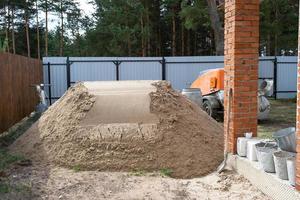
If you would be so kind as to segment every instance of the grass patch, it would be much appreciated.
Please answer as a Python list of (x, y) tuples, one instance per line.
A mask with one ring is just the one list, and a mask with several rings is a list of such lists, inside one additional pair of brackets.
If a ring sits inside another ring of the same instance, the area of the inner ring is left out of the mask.
[(4, 149), (0, 149), (0, 171), (2, 171), (6, 169), (11, 165), (16, 162), (25, 160), (26, 159), (22, 156), (18, 155), (13, 155), (9, 153), (8, 152), (8, 151)]
[(27, 194), (25, 195), (31, 194), (32, 190), (30, 189), (32, 189), (31, 185), (24, 184), (20, 184), (16, 185), (10, 184), (7, 182), (2, 182), (4, 183), (0, 183), (0, 194)]
[(130, 173), (130, 175), (135, 176), (144, 176), (148, 173), (144, 170), (137, 169), (133, 171)]
[(30, 184), (18, 184), (20, 185), (16, 185), (14, 188), (14, 190), (18, 193), (31, 193), (32, 189), (32, 185)]
[(6, 194), (10, 192), (11, 190), (11, 188), (9, 184), (5, 183), (0, 183), (0, 194)]
[[(36, 113), (29, 117), (24, 119), (12, 127), (6, 132), (0, 134), (0, 171), (3, 171), (7, 169), (11, 165), (17, 162), (24, 161), (26, 161), (24, 157), (20, 155), (14, 155), (10, 154), (7, 150), (7, 147), (13, 143), (16, 139), (24, 133), (39, 119), (40, 115)], [(2, 190), (4, 186), (2, 184)]]
[(167, 168), (164, 168), (159, 171), (161, 175), (168, 177), (170, 177), (172, 175), (173, 171), (172, 170)]
[(291, 127), (295, 127), (296, 125), (296, 103), (293, 99), (289, 100), (279, 100), (269, 99), (269, 100), (271, 104), (271, 109), (269, 117), (267, 120), (259, 122), (258, 127), (258, 136), (261, 138), (272, 138), (272, 133), (281, 129)]
[(76, 165), (72, 167), (72, 169), (74, 172), (78, 172), (82, 171), (82, 169), (80, 165)]
[(7, 147), (12, 144), (15, 140), (28, 130), (40, 117), (40, 113), (36, 113), (31, 116), (27, 118), (24, 119), (9, 129), (8, 131), (1, 134), (0, 135), (0, 148), (3, 147)]
[[(20, 155), (13, 155), (8, 152), (7, 147), (12, 144), (15, 140), (28, 130), (39, 118), (41, 114), (34, 114), (31, 116), (23, 119), (23, 120), (16, 124), (7, 131), (3, 133), (0, 133), (0, 172), (4, 172), (9, 169), (12, 165), (16, 163), (20, 164), (27, 164), (29, 160), (26, 160), (24, 156)], [(3, 195), (3, 199), (31, 199), (31, 184), (11, 183), (9, 177), (5, 177), (0, 180), (0, 200)]]

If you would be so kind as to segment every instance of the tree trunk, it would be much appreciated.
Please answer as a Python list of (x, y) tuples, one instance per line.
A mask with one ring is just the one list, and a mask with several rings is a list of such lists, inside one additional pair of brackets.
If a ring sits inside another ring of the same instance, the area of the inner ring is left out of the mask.
[(266, 52), (266, 56), (271, 56), (271, 37), (270, 33), (268, 33), (267, 38), (267, 45)]
[(28, 12), (28, 8), (26, 8), (25, 13), (25, 29), (26, 33), (27, 49), (27, 53), (28, 55), (26, 56), (31, 57), (30, 43), (29, 30), (29, 25)]
[(277, 33), (275, 33), (274, 40), (275, 40), (274, 43), (274, 55), (276, 56), (280, 55), (278, 53), (278, 37)]
[(177, 53), (176, 48), (176, 10), (174, 5), (173, 9), (172, 24), (172, 56), (176, 56), (176, 51)]
[(132, 54), (131, 42), (130, 33), (128, 36), (128, 43), (127, 41), (128, 47), (128, 55), (129, 57), (133, 55)]
[(141, 14), (141, 40), (142, 44), (141, 42), (142, 46), (142, 56), (145, 57), (146, 55), (146, 47), (144, 37), (144, 24), (143, 17)]
[[(5, 33), (7, 42), (7, 46), (6, 48), (7, 52), (10, 52), (9, 37), (10, 25), (9, 8), (8, 4), (7, 6), (4, 4), (5, 14), (6, 19), (5, 20)], [(6, 6), (7, 7), (7, 11), (6, 8)]]
[(80, 34), (78, 29), (76, 36), (78, 42), (77, 43), (77, 47), (79, 55), (77, 56), (83, 56), (82, 49), (79, 42), (80, 38)]
[[(4, 13), (5, 11), (4, 16), (6, 17), (4, 17), (5, 31), (5, 40), (7, 40), (7, 45), (8, 45), (9, 42), (8, 37), (9, 39), (8, 32), (7, 23), (6, 19), (7, 21), (6, 16), (6, 8), (4, 3), (3, 7), (4, 5)], [(6, 53), (6, 51), (9, 52), (9, 50), (8, 46), (6, 46), (4, 50)]]
[[(277, 29), (274, 35), (274, 41), (275, 39), (274, 44), (274, 55), (277, 56), (278, 54), (278, 34)], [(278, 9), (276, 5), (275, 6), (275, 20), (277, 21), (278, 20), (279, 22), (278, 15)]]
[(181, 30), (181, 36), (182, 34), (181, 43), (181, 55), (184, 56), (185, 54), (185, 30), (183, 22), (182, 21)]
[[(10, 52), (10, 43), (9, 38), (10, 32), (9, 34), (10, 30), (10, 14), (9, 10), (10, 6), (9, 7), (9, 3), (8, 1), (7, 10), (7, 51)], [(5, 12), (6, 14), (6, 11)]]
[(149, 8), (147, 8), (147, 16), (146, 14), (147, 22), (147, 55), (150, 56), (151, 56), (151, 43), (150, 28), (150, 19), (149, 12)]
[(209, 12), (210, 19), (212, 28), (214, 32), (214, 38), (216, 51), (216, 55), (224, 55), (224, 30), (221, 23), (219, 14), (217, 9), (216, 0), (207, 0)]
[(63, 13), (64, 15), (63, 10), (63, 4), (62, 0), (59, 2), (61, 2), (60, 5), (60, 13), (61, 17), (60, 15), (61, 21), (61, 29), (60, 44), (60, 51), (59, 55), (62, 56), (63, 56), (64, 52), (64, 18)]
[(48, 0), (45, 0), (45, 55), (47, 58), (48, 54)]
[(132, 54), (132, 51), (131, 38), (130, 32), (129, 31), (127, 38), (127, 42), (128, 54), (129, 58)]
[[(127, 39), (127, 43), (128, 55), (130, 57), (132, 53), (131, 40), (131, 33), (129, 25), (128, 18), (126, 18), (126, 27), (128, 31)], [(126, 5), (126, 14), (129, 15), (128, 7)]]
[(161, 13), (161, 4), (160, 0), (155, 0), (154, 3), (154, 7), (155, 15), (154, 15), (155, 17), (153, 25), (155, 27), (156, 39), (156, 43), (155, 41), (156, 47), (156, 56), (162, 56), (162, 49), (161, 34), (160, 21), (161, 21), (160, 17)]
[(39, 22), (38, 7), (38, 1), (36, 0), (36, 13), (37, 11), (36, 18), (36, 22), (37, 30), (36, 28), (37, 32), (37, 58), (39, 59), (41, 58), (40, 51), (40, 35), (39, 26)]
[(191, 32), (189, 29), (187, 32), (187, 55), (190, 56), (191, 56)]
[(194, 34), (194, 50), (193, 55), (196, 56), (197, 56), (197, 31), (195, 31)]
[(16, 48), (15, 41), (15, 37), (14, 22), (14, 9), (16, 8), (12, 7), (11, 9), (12, 19), (12, 23), (11, 21), (12, 25), (12, 33), (11, 31), (12, 37), (12, 46), (13, 54), (16, 54)]
[(158, 52), (157, 56), (164, 56), (163, 49), (162, 41), (161, 32), (161, 28), (159, 24), (158, 28), (157, 35), (158, 40), (157, 38), (158, 43), (157, 48), (158, 48)]

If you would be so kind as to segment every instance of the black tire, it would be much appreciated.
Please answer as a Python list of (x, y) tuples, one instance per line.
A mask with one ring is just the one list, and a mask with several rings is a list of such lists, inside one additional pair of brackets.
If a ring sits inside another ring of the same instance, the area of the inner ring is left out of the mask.
[(211, 104), (208, 100), (204, 100), (203, 105), (203, 110), (211, 117), (215, 119), (219, 118), (218, 117), (218, 113), (216, 109), (213, 109)]

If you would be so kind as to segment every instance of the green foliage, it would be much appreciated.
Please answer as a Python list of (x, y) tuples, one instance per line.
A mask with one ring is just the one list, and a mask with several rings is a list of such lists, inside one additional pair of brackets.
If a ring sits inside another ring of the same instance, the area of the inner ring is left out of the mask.
[(130, 175), (135, 176), (144, 176), (148, 173), (144, 170), (138, 169), (134, 170), (130, 173)]
[(267, 50), (267, 55), (281, 55), (282, 50), (287, 52), (290, 50), (294, 51), (294, 53), (290, 53), (290, 55), (296, 55), (297, 44), (298, 40), (298, 24), (299, 0), (264, 0), (261, 4), (260, 31), (261, 45), (263, 47), (265, 46)]
[[(15, 155), (8, 152), (7, 147), (11, 144), (21, 135), (39, 118), (39, 115), (35, 115), (24, 121), (23, 121), (16, 125), (6, 132), (1, 135), (0, 140), (0, 172), (7, 170), (12, 165), (15, 163), (22, 163), (22, 164), (30, 162), (30, 161), (25, 159), (24, 156), (20, 155)], [(0, 189), (1, 190), (5, 190), (6, 186), (1, 184)]]
[(9, 184), (0, 182), (0, 194), (5, 194), (10, 192), (11, 190), (11, 188)]
[(271, 139), (274, 132), (284, 128), (293, 127), (297, 126), (296, 125), (296, 114), (297, 108), (296, 110), (297, 104), (291, 100), (277, 100), (269, 99), (269, 100), (271, 104), (271, 109), (270, 114), (268, 118), (268, 120), (262, 121), (258, 124), (258, 137), (263, 138), (267, 138)]
[[(119, 56), (126, 55), (129, 50), (127, 48), (131, 48), (133, 51), (139, 47), (138, 41), (143, 37), (147, 37), (149, 35), (145, 29), (143, 33), (139, 24), (144, 10), (142, 4), (137, 0), (112, 1), (106, 0), (102, 0), (100, 1), (96, 1), (98, 8), (96, 15), (98, 19), (96, 27), (88, 32), (87, 33), (87, 43), (90, 48), (86, 50), (90, 51), (93, 49), (98, 51), (97, 55), (98, 54), (105, 56)], [(129, 42), (132, 47), (127, 47)], [(137, 54), (138, 52), (133, 53)]]
[(194, 4), (193, 5), (189, 5), (187, 2), (183, 2), (182, 5), (182, 9), (180, 13), (180, 16), (184, 22), (185, 27), (188, 29), (196, 30), (200, 27), (207, 28), (205, 29), (209, 28), (210, 23), (208, 15), (208, 11), (206, 6), (205, 1), (201, 0), (195, 0)]
[(20, 161), (24, 160), (24, 157), (19, 155), (13, 155), (7, 152), (8, 151), (4, 149), (0, 149), (0, 171), (2, 171), (6, 169), (12, 164), (18, 161)]
[(0, 138), (0, 149), (1, 151), (1, 148), (5, 148), (12, 144), (15, 140), (28, 130), (33, 124), (35, 122), (39, 119), (40, 115), (41, 114), (33, 114), (35, 115), (31, 116), (25, 120), (22, 121), (17, 124), (9, 129), (5, 134), (4, 132)]
[(170, 177), (172, 175), (173, 171), (172, 170), (167, 168), (164, 168), (160, 170), (160, 173), (164, 176)]
[(74, 172), (78, 172), (82, 171), (82, 169), (80, 165), (76, 165), (72, 167), (72, 169)]
[[(0, 183), (0, 194), (4, 195), (6, 194), (10, 194), (15, 197), (15, 196), (19, 196), (23, 199), (32, 199), (30, 198), (32, 195), (32, 186), (28, 184), (20, 183), (16, 184), (12, 184), (7, 181), (3, 181), (1, 182)], [(24, 197), (28, 197), (29, 198), (24, 198)], [(20, 198), (15, 198), (18, 199)], [(5, 197), (4, 199), (6, 199)]]
[(0, 52), (6, 52), (8, 45), (8, 39), (6, 38), (2, 41), (0, 37)]
[[(178, 55), (211, 55), (215, 52), (214, 37), (214, 32), (211, 27), (207, 1), (201, 0), (91, 0), (96, 10), (92, 17), (87, 17), (79, 7), (76, 0), (0, 0), (0, 39), (9, 36), (4, 49), (3, 40), (0, 45), (0, 51), (4, 51), (5, 48), (12, 52), (13, 41), (12, 36), (14, 32), (15, 37), (16, 51), (19, 54), (27, 55), (27, 46), (24, 16), (28, 14), (29, 22), (29, 30), (31, 53), (33, 57), (37, 56), (36, 2), (38, 6), (40, 19), (39, 25), (41, 54), (45, 55), (45, 10), (60, 19), (52, 23), (57, 23), (56, 27), (49, 32), (49, 56), (60, 56), (60, 49), (63, 44), (63, 55), (68, 56), (168, 56), (173, 54)], [(286, 55), (296, 55), (298, 35), (298, 0), (264, 0), (261, 4), (261, 15), (260, 32), (261, 50), (266, 49), (266, 55), (280, 55), (283, 50)], [(218, 11), (223, 22), (224, 9), (221, 5)], [(14, 21), (14, 31), (12, 25)]]

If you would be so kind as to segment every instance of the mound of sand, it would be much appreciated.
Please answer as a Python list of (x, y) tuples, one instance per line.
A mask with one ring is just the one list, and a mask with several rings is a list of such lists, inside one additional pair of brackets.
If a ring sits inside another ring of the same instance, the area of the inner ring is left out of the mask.
[(38, 122), (12, 145), (11, 149), (16, 152), (23, 153), (35, 162), (48, 161), (57, 165), (69, 167), (80, 166), (81, 169), (94, 170), (117, 171), (172, 169), (172, 177), (183, 178), (190, 178), (205, 175), (215, 170), (223, 158), (223, 129), (218, 123), (209, 117), (196, 105), (188, 100), (179, 93), (173, 90), (168, 82), (132, 81), (122, 82), (95, 82), (79, 83), (69, 89), (64, 96), (46, 111)]

